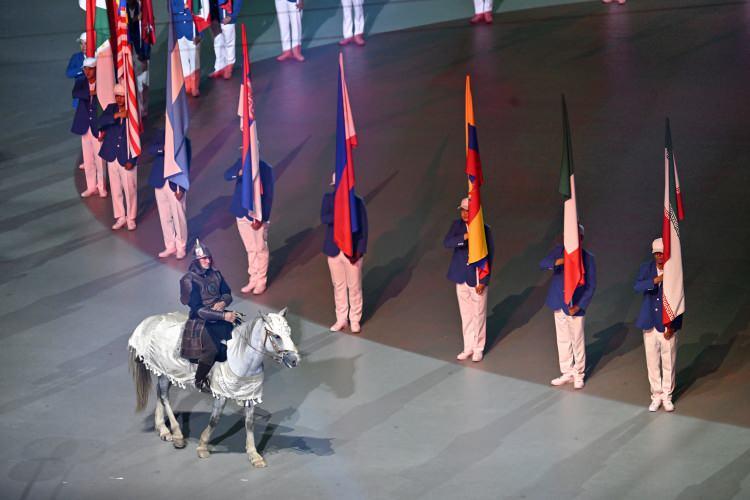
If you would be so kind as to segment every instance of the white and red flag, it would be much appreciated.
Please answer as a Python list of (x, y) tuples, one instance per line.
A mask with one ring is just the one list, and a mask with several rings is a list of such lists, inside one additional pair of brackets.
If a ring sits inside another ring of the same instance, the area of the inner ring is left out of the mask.
[(571, 305), (575, 289), (579, 286), (585, 284), (585, 272), (583, 264), (583, 257), (580, 238), (575, 183), (571, 135), (565, 98), (563, 94), (562, 99), (563, 129), (563, 147), (559, 187), (559, 191), (564, 200), (563, 234), (564, 254), (564, 300), (566, 304)]
[(210, 15), (209, 0), (188, 0), (188, 5), (192, 14), (196, 30), (199, 33), (210, 27), (211, 23)]
[(681, 243), (680, 239), (679, 222), (684, 219), (684, 208), (675, 158), (673, 150), (669, 118), (666, 122), (665, 145), (665, 165), (664, 176), (665, 184), (662, 235), (664, 249), (663, 254), (664, 260), (662, 290), (663, 310), (662, 317), (664, 325), (667, 326), (685, 311), (685, 303)]

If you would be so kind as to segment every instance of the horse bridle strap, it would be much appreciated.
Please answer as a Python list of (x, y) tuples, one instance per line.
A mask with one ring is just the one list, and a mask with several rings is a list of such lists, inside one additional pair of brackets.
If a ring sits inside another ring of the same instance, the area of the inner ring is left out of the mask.
[(278, 363), (282, 363), (284, 355), (294, 352), (290, 350), (280, 349), (279, 346), (271, 335), (271, 332), (264, 326), (265, 335), (261, 346), (265, 346), (266, 342), (270, 341), (272, 346), (274, 350), (274, 354), (269, 354), (264, 350), (260, 350), (256, 348), (250, 343), (250, 347), (257, 352), (263, 355), (271, 358)]

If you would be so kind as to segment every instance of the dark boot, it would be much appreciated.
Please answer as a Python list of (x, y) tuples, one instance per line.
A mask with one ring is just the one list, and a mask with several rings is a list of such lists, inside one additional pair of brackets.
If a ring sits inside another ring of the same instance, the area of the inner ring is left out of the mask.
[(211, 364), (199, 363), (196, 371), (195, 378), (195, 384), (196, 388), (202, 392), (207, 393), (211, 393), (210, 387), (208, 379), (208, 375), (213, 365)]

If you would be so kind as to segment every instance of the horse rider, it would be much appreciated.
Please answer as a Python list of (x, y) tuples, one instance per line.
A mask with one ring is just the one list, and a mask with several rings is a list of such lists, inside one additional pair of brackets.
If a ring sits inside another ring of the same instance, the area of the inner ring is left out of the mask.
[(233, 311), (227, 311), (226, 308), (232, 301), (231, 291), (219, 270), (213, 266), (213, 261), (209, 248), (196, 239), (194, 258), (186, 274), (180, 279), (180, 301), (190, 308), (189, 316), (182, 339), (181, 353), (182, 357), (198, 362), (195, 378), (195, 387), (204, 392), (210, 393), (208, 378), (209, 372), (216, 361), (226, 361), (226, 345), (221, 342), (231, 339), (231, 332), (238, 315)]

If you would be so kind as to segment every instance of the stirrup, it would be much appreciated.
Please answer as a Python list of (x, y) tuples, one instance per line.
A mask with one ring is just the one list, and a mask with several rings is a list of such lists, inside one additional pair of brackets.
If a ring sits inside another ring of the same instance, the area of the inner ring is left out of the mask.
[(197, 389), (201, 392), (209, 394), (213, 393), (211, 391), (209, 382), (207, 378), (200, 381), (196, 381), (195, 384), (196, 389)]

